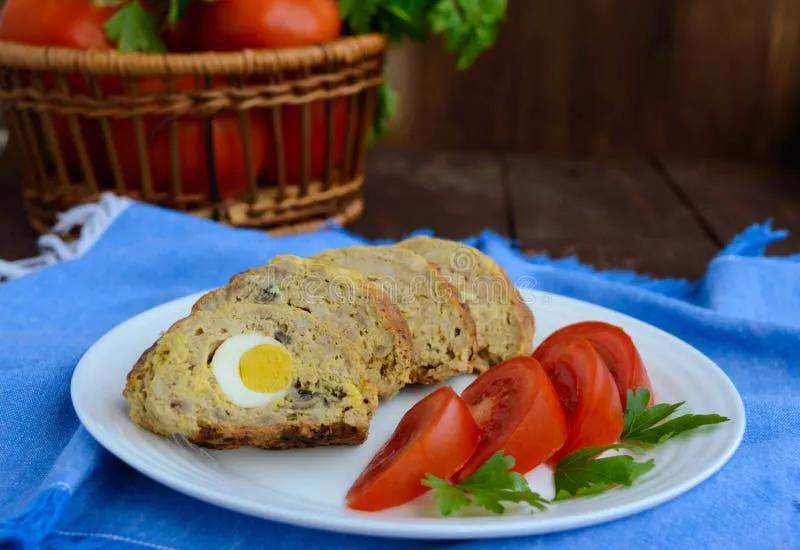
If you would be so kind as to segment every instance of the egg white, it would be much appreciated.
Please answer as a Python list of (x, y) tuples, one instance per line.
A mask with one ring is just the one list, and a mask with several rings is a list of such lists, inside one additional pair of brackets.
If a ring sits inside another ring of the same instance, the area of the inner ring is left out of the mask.
[(212, 371), (221, 389), (229, 400), (240, 407), (250, 408), (263, 406), (285, 396), (286, 388), (273, 392), (256, 392), (246, 387), (240, 377), (239, 366), (242, 355), (257, 345), (268, 344), (278, 346), (288, 352), (283, 344), (271, 337), (259, 334), (245, 334), (232, 336), (222, 343), (215, 352), (211, 362)]

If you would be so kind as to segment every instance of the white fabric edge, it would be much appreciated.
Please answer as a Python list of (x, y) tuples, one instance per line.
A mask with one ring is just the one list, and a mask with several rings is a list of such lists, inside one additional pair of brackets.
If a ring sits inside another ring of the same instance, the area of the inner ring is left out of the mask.
[[(16, 279), (47, 266), (78, 258), (92, 247), (122, 211), (131, 204), (132, 200), (109, 192), (101, 193), (100, 199), (96, 202), (80, 205), (59, 214), (51, 232), (38, 238), (39, 256), (13, 261), (0, 260), (0, 281)], [(58, 234), (69, 231), (80, 227), (79, 238), (68, 242), (62, 239)]]

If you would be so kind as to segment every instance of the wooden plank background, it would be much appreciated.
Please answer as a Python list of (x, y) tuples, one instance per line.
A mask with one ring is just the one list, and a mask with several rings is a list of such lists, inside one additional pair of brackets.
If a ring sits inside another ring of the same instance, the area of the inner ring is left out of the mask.
[[(788, 171), (748, 164), (676, 157), (562, 158), (483, 151), (404, 151), (383, 149), (370, 152), (367, 164), (366, 209), (361, 218), (350, 229), (372, 239), (399, 239), (415, 229), (430, 228), (442, 237), (463, 238), (488, 229), (513, 238), (524, 251), (559, 257), (573, 255), (599, 268), (628, 268), (659, 276), (698, 277), (709, 260), (725, 242), (752, 223), (774, 217), (775, 227), (791, 230), (792, 237), (770, 248), (772, 253), (793, 253), (800, 249), (800, 175)], [(28, 225), (22, 205), (20, 181), (7, 155), (0, 159), (0, 259), (24, 258), (36, 254), (36, 234)]]
[(800, 0), (510, 0), (508, 17), (501, 30), (497, 45), (468, 71), (459, 73), (440, 43), (404, 44), (390, 52), (390, 78), (401, 93), (400, 111), (387, 144), (424, 149), (474, 148), (518, 152), (603, 155), (626, 153), (686, 154), (741, 159), (775, 160), (793, 156), (799, 150), (800, 72)]
[[(800, 241), (800, 174), (772, 167), (771, 162), (785, 160), (800, 164), (800, 0), (509, 0), (509, 13), (496, 46), (466, 72), (458, 72), (441, 43), (408, 44), (390, 49), (389, 76), (401, 93), (400, 109), (387, 140), (371, 153), (367, 166), (366, 211), (352, 229), (372, 238), (398, 238), (418, 227), (429, 227), (445, 237), (464, 237), (488, 228), (516, 239), (524, 250), (560, 256), (573, 254), (599, 267), (627, 267), (659, 275), (697, 276), (721, 245), (752, 222), (774, 217), (776, 226), (791, 229), (795, 236), (773, 248), (774, 253), (797, 251)], [(25, 222), (17, 177), (0, 160), (0, 257), (22, 257), (35, 252), (35, 235)]]

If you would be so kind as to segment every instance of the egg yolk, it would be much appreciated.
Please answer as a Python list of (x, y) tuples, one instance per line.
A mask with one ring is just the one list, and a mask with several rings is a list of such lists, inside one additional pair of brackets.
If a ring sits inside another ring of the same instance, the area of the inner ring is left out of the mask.
[(292, 361), (288, 352), (280, 347), (270, 344), (262, 344), (253, 347), (243, 354), (239, 362), (239, 373), (243, 384), (249, 389), (255, 392), (265, 393), (278, 391), (288, 386), (292, 373)]

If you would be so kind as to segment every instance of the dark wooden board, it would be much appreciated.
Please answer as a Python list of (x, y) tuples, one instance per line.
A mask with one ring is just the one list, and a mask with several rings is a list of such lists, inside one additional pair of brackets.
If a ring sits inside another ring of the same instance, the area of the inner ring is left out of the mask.
[(790, 229), (790, 238), (773, 246), (769, 252), (781, 254), (800, 252), (800, 175), (785, 170), (723, 161), (673, 158), (660, 161), (669, 177), (701, 214), (720, 241), (725, 242), (751, 224), (773, 218), (775, 228)]
[(791, 144), (796, 156), (800, 139), (800, 70), (799, 2), (795, 0), (648, 0), (517, 0), (508, 3), (508, 15), (500, 30), (496, 46), (467, 71), (456, 71), (452, 57), (443, 51), (439, 40), (393, 46), (389, 64), (391, 79), (401, 92), (400, 115), (389, 138), (392, 145), (425, 149), (470, 148), (559, 155), (590, 154), (666, 153), (773, 161)]
[[(795, 234), (789, 241), (774, 248), (777, 253), (800, 250), (800, 176), (768, 167), (697, 159), (648, 160), (641, 158), (622, 160), (551, 159), (486, 152), (448, 152), (428, 153), (378, 149), (369, 153), (365, 214), (350, 229), (372, 238), (398, 238), (415, 229), (429, 227), (442, 236), (458, 238), (473, 235), (486, 228), (518, 238), (525, 250), (559, 256), (577, 254), (582, 260), (602, 268), (626, 267), (659, 275), (697, 277), (720, 244), (751, 223), (774, 216), (775, 226), (788, 228)], [(0, 162), (0, 258), (15, 259), (36, 254), (36, 234), (28, 227), (20, 195), (19, 180), (6, 158)]]
[[(440, 236), (456, 238), (474, 235), (485, 229), (491, 229), (504, 234), (508, 233), (509, 217), (504, 200), (502, 184), (502, 161), (500, 156), (489, 153), (425, 153), (375, 150), (371, 152), (367, 163), (366, 212), (350, 229), (371, 238), (398, 238), (415, 229), (431, 228)], [(19, 180), (9, 163), (4, 161), (0, 165), (0, 259), (15, 259), (36, 254), (35, 232), (28, 226), (22, 203)]]
[(490, 229), (507, 235), (509, 216), (506, 209), (503, 192), (502, 158), (496, 154), (466, 152), (430, 153), (377, 150), (370, 153), (367, 164), (367, 182), (365, 188), (366, 207), (362, 218), (351, 226), (352, 230), (371, 238), (398, 238), (415, 229), (430, 228), (442, 237), (459, 238), (477, 234), (484, 229)]
[(8, 260), (18, 259), (32, 256), (36, 254), (36, 233), (28, 224), (23, 205), (20, 180), (7, 155), (0, 159), (0, 258)]
[(511, 156), (508, 161), (508, 182), (518, 238), (523, 249), (533, 252), (544, 252), (555, 256), (576, 255), (583, 261), (602, 268), (628, 268), (660, 276), (698, 277), (717, 248), (686, 207), (665, 184), (658, 172), (644, 159), (609, 161), (562, 159), (543, 159), (525, 156)]

